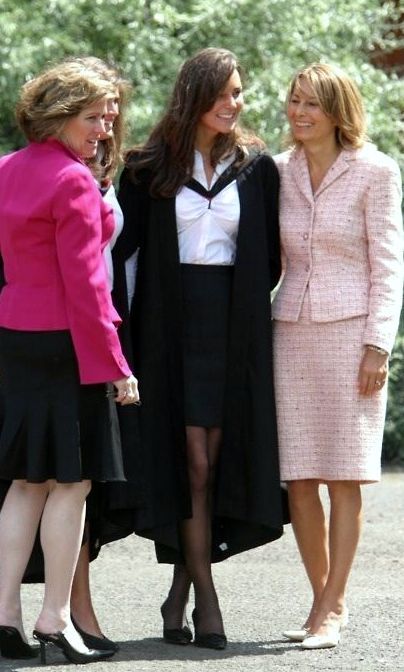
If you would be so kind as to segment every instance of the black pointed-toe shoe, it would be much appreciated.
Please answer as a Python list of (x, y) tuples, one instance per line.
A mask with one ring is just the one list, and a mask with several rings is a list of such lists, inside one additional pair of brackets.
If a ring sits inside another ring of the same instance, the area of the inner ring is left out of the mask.
[(197, 623), (198, 621), (198, 615), (196, 609), (192, 613), (192, 617), (195, 629), (194, 644), (195, 646), (203, 648), (208, 648), (216, 650), (224, 650), (227, 646), (227, 638), (225, 634), (215, 633), (198, 633)]
[(54, 633), (43, 633), (36, 630), (33, 631), (33, 636), (40, 644), (40, 655), (41, 663), (46, 665), (46, 655), (48, 646), (53, 645), (61, 650), (68, 661), (77, 664), (84, 664), (104, 660), (114, 655), (109, 651), (104, 651), (89, 649), (84, 643), (72, 624), (69, 624), (64, 630)]
[(38, 656), (39, 652), (39, 647), (30, 646), (22, 637), (22, 636), (18, 629), (12, 626), (0, 625), (0, 653), (2, 657), (12, 659), (32, 659)]
[(111, 655), (115, 653), (120, 649), (117, 643), (109, 639), (103, 635), (99, 636), (92, 635), (82, 630), (72, 617), (71, 618), (74, 627), (81, 636), (84, 643), (89, 649), (93, 649), (103, 651), (110, 651)]
[(163, 628), (163, 637), (164, 641), (171, 644), (184, 645), (191, 643), (192, 639), (192, 633), (189, 627), (186, 625), (181, 628)]

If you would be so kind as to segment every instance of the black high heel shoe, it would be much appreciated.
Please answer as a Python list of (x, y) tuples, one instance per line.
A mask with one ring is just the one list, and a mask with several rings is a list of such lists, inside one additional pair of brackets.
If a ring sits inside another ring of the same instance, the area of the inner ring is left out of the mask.
[(12, 626), (0, 625), (0, 653), (2, 657), (12, 659), (32, 659), (38, 656), (39, 651), (39, 647), (33, 647), (24, 641), (18, 629)]
[(99, 636), (92, 635), (82, 630), (75, 620), (71, 615), (71, 619), (74, 627), (80, 635), (84, 643), (89, 649), (93, 649), (101, 651), (109, 651), (112, 655), (119, 651), (119, 646), (113, 641), (109, 639), (103, 635)]
[(181, 628), (167, 628), (163, 627), (163, 635), (164, 641), (171, 644), (184, 645), (191, 643), (192, 639), (192, 633), (190, 629), (186, 624)]
[(198, 614), (195, 608), (192, 613), (192, 619), (194, 624), (195, 632), (194, 641), (194, 645), (203, 648), (208, 648), (218, 650), (224, 650), (227, 645), (227, 638), (225, 634), (213, 633), (198, 633)]
[[(183, 627), (179, 628), (166, 628), (163, 624), (163, 638), (166, 643), (174, 644), (179, 645), (186, 645), (192, 642), (192, 633), (188, 625), (184, 625)], [(161, 607), (160, 611), (164, 622), (163, 610)]]
[(79, 650), (69, 640), (69, 636), (76, 634), (73, 625), (69, 625), (62, 631), (50, 634), (40, 632), (36, 630), (33, 631), (34, 638), (40, 642), (40, 657), (41, 663), (46, 665), (46, 649), (47, 645), (52, 644), (61, 649), (66, 658), (71, 662), (77, 664), (82, 664), (104, 660), (112, 655), (110, 651), (103, 651), (90, 649), (83, 643)]

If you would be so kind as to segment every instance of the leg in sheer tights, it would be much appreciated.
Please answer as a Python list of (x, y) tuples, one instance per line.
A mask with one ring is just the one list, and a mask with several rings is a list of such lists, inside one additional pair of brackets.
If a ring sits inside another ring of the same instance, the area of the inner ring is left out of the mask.
[(195, 606), (198, 612), (198, 628), (200, 633), (209, 632), (223, 633), (223, 624), (211, 570), (211, 512), (214, 475), (219, 453), (222, 433), (220, 428), (187, 427), (187, 449), (188, 467), (191, 490), (193, 517), (182, 524), (182, 535), (186, 566), (175, 565), (172, 584), (167, 598), (162, 608), (162, 613), (165, 620), (165, 627), (174, 628), (181, 627), (184, 623), (186, 608), (191, 582), (194, 586), (195, 598)]
[(81, 546), (78, 560), (73, 580), (71, 599), (71, 612), (75, 622), (85, 632), (95, 636), (101, 637), (102, 633), (97, 619), (92, 601), (90, 583), (90, 568), (89, 545), (88, 541)]

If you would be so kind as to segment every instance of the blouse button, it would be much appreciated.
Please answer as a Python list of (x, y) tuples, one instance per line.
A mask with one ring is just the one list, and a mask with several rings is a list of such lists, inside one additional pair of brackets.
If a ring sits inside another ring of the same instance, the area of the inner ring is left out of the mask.
[(304, 233), (303, 235), (303, 239), (306, 240), (307, 240), (309, 236), (308, 233)]

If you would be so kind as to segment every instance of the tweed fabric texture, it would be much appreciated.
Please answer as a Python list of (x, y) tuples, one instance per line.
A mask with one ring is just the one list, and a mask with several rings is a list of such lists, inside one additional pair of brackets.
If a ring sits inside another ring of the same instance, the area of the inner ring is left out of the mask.
[(372, 482), (380, 480), (380, 460), (387, 398), (387, 386), (369, 398), (359, 395), (357, 382), (360, 361), (363, 354), (363, 333), (366, 326), (366, 316), (325, 323), (311, 322), (308, 318), (308, 300), (305, 300), (300, 321), (296, 322), (274, 321), (274, 371), (279, 434), (280, 472), (282, 481), (305, 479), (334, 480), (349, 480)]
[(401, 207), (401, 176), (396, 162), (369, 144), (358, 150), (343, 150), (329, 170), (314, 195), (312, 191), (308, 166), (303, 149), (289, 151), (275, 157), (281, 179), (280, 206), (280, 225), (285, 275), (274, 301), (272, 314), (275, 319), (286, 321), (298, 321), (305, 292), (310, 291), (312, 319), (317, 322), (341, 320), (362, 315), (368, 316), (361, 342), (376, 345), (390, 352), (393, 346), (398, 325), (403, 292), (403, 237)]

